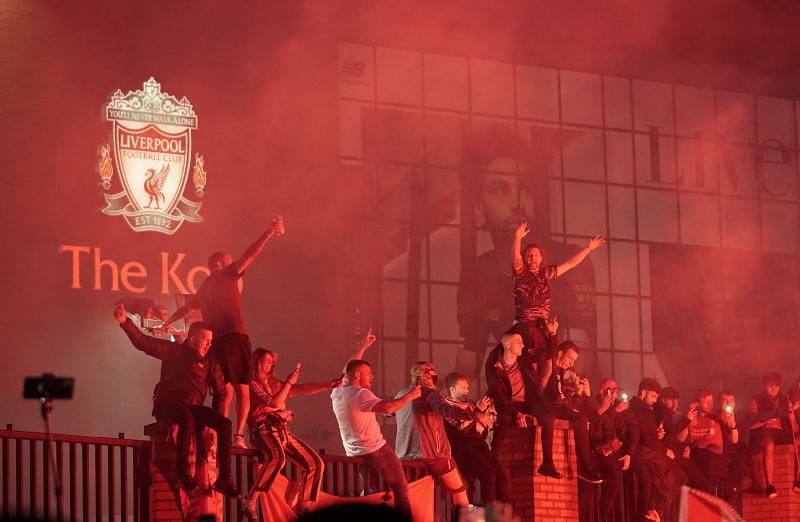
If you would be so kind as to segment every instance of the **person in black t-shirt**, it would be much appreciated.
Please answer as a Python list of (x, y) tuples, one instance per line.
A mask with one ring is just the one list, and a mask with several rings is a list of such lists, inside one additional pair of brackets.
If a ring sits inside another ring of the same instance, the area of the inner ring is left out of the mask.
[(247, 419), (250, 405), (249, 392), (249, 363), (252, 350), (246, 327), (240, 293), (243, 273), (263, 249), (271, 237), (286, 233), (282, 216), (276, 216), (262, 235), (248, 247), (239, 259), (235, 261), (230, 253), (224, 251), (216, 252), (209, 257), (208, 264), (211, 273), (191, 299), (174, 313), (164, 324), (165, 328), (187, 315), (191, 310), (198, 309), (202, 311), (204, 321), (212, 327), (214, 338), (211, 353), (220, 363), (227, 385), (223, 413), (227, 417), (235, 390), (237, 420), (233, 443), (235, 447), (246, 448), (243, 432)]
[(532, 244), (522, 249), (522, 239), (530, 233), (527, 223), (523, 222), (516, 229), (512, 252), (512, 267), (514, 278), (515, 323), (511, 330), (522, 335), (524, 346), (532, 353), (545, 349), (548, 337), (546, 322), (552, 308), (549, 281), (556, 279), (577, 266), (586, 259), (590, 252), (605, 244), (605, 238), (597, 236), (590, 240), (585, 247), (571, 258), (558, 265), (547, 265), (543, 249), (538, 245)]

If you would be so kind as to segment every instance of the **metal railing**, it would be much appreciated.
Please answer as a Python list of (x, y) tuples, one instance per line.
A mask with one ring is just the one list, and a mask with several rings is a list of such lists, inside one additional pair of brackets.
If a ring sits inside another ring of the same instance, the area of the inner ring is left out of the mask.
[[(55, 460), (62, 486), (62, 503), (58, 500), (49, 463), (50, 446), (44, 433), (14, 431), (8, 424), (5, 430), (0, 430), (0, 478), (1, 484), (0, 513), (3, 519), (17, 518), (24, 519), (83, 521), (119, 520), (137, 522), (147, 522), (150, 517), (149, 481), (150, 441), (119, 438), (109, 438), (54, 434)], [(321, 490), (339, 496), (353, 496), (387, 490), (383, 481), (366, 466), (363, 459), (320, 453), (327, 467)], [(234, 448), (232, 452), (234, 478), (242, 491), (248, 491), (253, 482), (256, 466), (255, 451)], [(453, 509), (450, 495), (437, 483), (435, 490), (434, 507), (436, 520), (450, 521)], [(428, 475), (423, 462), (403, 461), (403, 467), (410, 482)], [(226, 499), (224, 507), (225, 520), (241, 522), (245, 519), (236, 501)], [(299, 477), (299, 469), (288, 459), (285, 473), (291, 480)]]
[(18, 518), (52, 520), (132, 520), (136, 522), (147, 519), (149, 515), (148, 485), (149, 441), (125, 439), (122, 433), (118, 439), (57, 434), (53, 435), (56, 467), (61, 483), (61, 503), (58, 497), (49, 462), (51, 449), (44, 433), (12, 431), (12, 426), (8, 425), (6, 430), (0, 430), (2, 449), (0, 466), (2, 495), (0, 508), (3, 518)]

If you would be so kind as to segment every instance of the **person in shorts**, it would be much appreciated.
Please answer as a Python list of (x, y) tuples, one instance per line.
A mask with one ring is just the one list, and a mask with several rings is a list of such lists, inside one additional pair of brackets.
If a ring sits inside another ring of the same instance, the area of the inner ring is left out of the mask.
[(241, 295), (242, 276), (247, 268), (263, 249), (271, 237), (283, 235), (285, 231), (282, 216), (277, 216), (272, 221), (266, 231), (253, 243), (248, 247), (239, 259), (235, 261), (229, 252), (223, 251), (216, 252), (209, 257), (208, 266), (211, 272), (195, 294), (164, 323), (163, 328), (167, 328), (176, 321), (184, 317), (192, 310), (201, 309), (203, 321), (211, 327), (213, 332), (213, 340), (210, 354), (219, 362), (226, 384), (226, 392), (223, 405), (223, 415), (228, 416), (234, 393), (236, 394), (236, 420), (233, 447), (247, 448), (243, 433), (247, 419), (250, 405), (249, 392), (251, 346), (244, 317)]

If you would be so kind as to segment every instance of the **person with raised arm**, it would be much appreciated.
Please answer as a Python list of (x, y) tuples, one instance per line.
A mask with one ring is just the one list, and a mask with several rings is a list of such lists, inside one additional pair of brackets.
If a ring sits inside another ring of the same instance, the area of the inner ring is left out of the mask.
[(228, 416), (234, 392), (236, 396), (236, 423), (233, 443), (235, 447), (246, 448), (243, 431), (247, 420), (250, 403), (249, 387), (251, 346), (245, 322), (241, 294), (241, 285), (244, 272), (260, 253), (273, 236), (282, 236), (285, 232), (283, 217), (276, 216), (261, 236), (247, 248), (239, 259), (235, 261), (229, 252), (221, 251), (212, 254), (208, 259), (208, 267), (211, 273), (195, 294), (161, 326), (165, 329), (195, 309), (202, 310), (203, 321), (211, 327), (214, 337), (210, 355), (219, 362), (226, 382), (226, 392), (223, 404), (223, 415)]
[(371, 391), (374, 375), (370, 364), (363, 360), (364, 353), (377, 339), (370, 329), (357, 350), (348, 360), (343, 370), (342, 385), (332, 390), (331, 397), (333, 410), (336, 417), (346, 455), (361, 457), (370, 468), (377, 472), (393, 492), (395, 507), (411, 516), (411, 509), (408, 493), (408, 484), (400, 461), (383, 436), (375, 414), (392, 414), (421, 395), (421, 389), (418, 385), (401, 397), (391, 400), (382, 400)]
[(251, 378), (250, 382), (251, 406), (248, 421), (251, 441), (259, 454), (259, 459), (262, 463), (256, 474), (251, 489), (243, 500), (244, 512), (251, 518), (255, 518), (258, 497), (263, 492), (268, 491), (285, 465), (287, 456), (303, 470), (302, 488), (297, 507), (298, 513), (310, 509), (317, 500), (324, 474), (324, 463), (319, 455), (311, 446), (295, 436), (289, 429), (289, 423), (295, 415), (286, 408), (286, 399), (294, 396), (311, 395), (330, 390), (340, 385), (341, 378), (319, 383), (298, 383), (301, 367), (299, 362), (284, 382), (275, 376), (275, 366), (279, 357), (274, 351), (258, 347), (254, 352), (251, 362)]
[(585, 260), (592, 251), (604, 245), (606, 241), (603, 236), (596, 236), (587, 242), (585, 247), (569, 259), (557, 265), (547, 265), (545, 253), (539, 245), (531, 244), (522, 249), (522, 241), (530, 232), (527, 222), (523, 222), (517, 227), (512, 247), (512, 269), (514, 277), (514, 289), (515, 323), (511, 330), (521, 335), (526, 349), (532, 353), (546, 348), (548, 338), (547, 321), (551, 311), (551, 299), (549, 281), (564, 275)]
[[(158, 420), (178, 424), (177, 442), (177, 479), (181, 488), (188, 492), (197, 488), (198, 484), (190, 473), (188, 457), (191, 439), (196, 429), (208, 427), (217, 432), (219, 477), (213, 485), (217, 491), (234, 498), (240, 494), (231, 477), (231, 422), (221, 414), (221, 399), (225, 390), (222, 373), (216, 361), (206, 358), (213, 336), (210, 326), (201, 322), (192, 323), (185, 341), (181, 343), (150, 337), (137, 328), (126, 315), (124, 305), (118, 304), (112, 315), (137, 349), (162, 361), (160, 379), (155, 389), (153, 415)], [(203, 405), (210, 387), (214, 396), (214, 409)]]

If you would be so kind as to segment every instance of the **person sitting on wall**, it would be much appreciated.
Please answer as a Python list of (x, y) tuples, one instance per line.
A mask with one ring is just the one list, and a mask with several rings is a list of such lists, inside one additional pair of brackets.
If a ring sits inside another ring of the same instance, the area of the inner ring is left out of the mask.
[[(196, 429), (208, 427), (217, 432), (219, 475), (213, 486), (219, 492), (236, 499), (240, 494), (231, 477), (231, 449), (232, 429), (231, 422), (221, 414), (221, 406), (225, 388), (222, 372), (216, 361), (205, 357), (212, 343), (213, 334), (209, 326), (201, 322), (194, 322), (189, 329), (187, 339), (181, 344), (148, 336), (141, 332), (125, 314), (124, 306), (118, 305), (114, 310), (113, 315), (136, 348), (162, 361), (161, 376), (155, 392), (153, 414), (156, 420), (178, 424), (177, 445), (177, 473), (180, 486), (187, 492), (197, 488), (196, 480), (190, 475), (188, 457), (191, 438)], [(210, 387), (214, 396), (214, 409), (203, 405)]]
[(774, 498), (779, 494), (773, 484), (774, 472), (774, 447), (778, 444), (792, 444), (792, 433), (789, 419), (790, 405), (788, 397), (780, 391), (782, 376), (773, 370), (762, 375), (763, 391), (751, 398), (748, 405), (749, 414), (750, 444), (755, 456), (760, 456), (765, 480), (765, 495), (769, 498)]
[[(591, 396), (590, 386), (587, 376), (578, 376), (573, 367), (579, 356), (579, 348), (572, 341), (563, 341), (555, 351), (542, 352), (538, 368), (542, 384), (541, 392), (534, 395), (532, 411), (541, 424), (541, 434), (543, 461), (552, 462), (554, 419), (568, 420), (573, 431), (578, 462), (578, 477), (585, 481), (597, 484), (603, 482), (590, 459), (588, 418), (583, 412), (585, 399)], [(540, 469), (540, 473), (556, 478), (561, 478), (561, 474), (554, 468)]]

